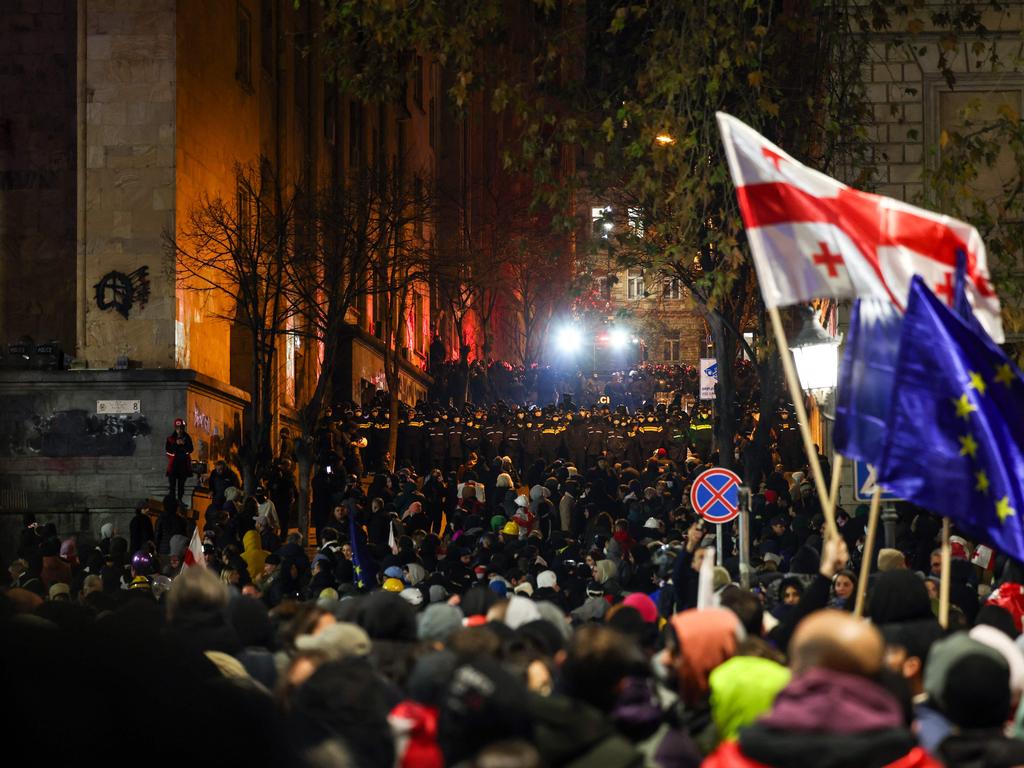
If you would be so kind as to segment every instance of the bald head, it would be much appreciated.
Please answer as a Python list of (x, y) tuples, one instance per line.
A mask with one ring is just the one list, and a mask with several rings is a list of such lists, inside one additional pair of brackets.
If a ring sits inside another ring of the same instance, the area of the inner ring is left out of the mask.
[(835, 610), (822, 610), (811, 615), (799, 624), (793, 636), (790, 646), (790, 661), (794, 674), (798, 675), (812, 668), (820, 668), (864, 676), (874, 676), (881, 668), (884, 651), (884, 640), (879, 631), (870, 623), (855, 618), (847, 612)]

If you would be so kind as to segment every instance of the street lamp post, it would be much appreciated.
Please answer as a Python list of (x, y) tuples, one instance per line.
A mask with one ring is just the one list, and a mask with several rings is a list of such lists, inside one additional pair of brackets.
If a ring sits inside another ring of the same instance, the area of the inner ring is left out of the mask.
[(789, 345), (793, 354), (801, 387), (806, 392), (811, 393), (820, 392), (825, 397), (836, 389), (838, 379), (838, 349), (841, 339), (829, 335), (817, 320), (813, 309), (807, 306), (803, 324), (798, 335)]
[[(818, 404), (820, 413), (826, 421), (834, 420), (834, 414), (829, 413), (838, 381), (838, 349), (841, 339), (828, 334), (818, 321), (812, 308), (804, 307), (804, 320), (798, 336), (788, 344), (794, 358), (801, 389), (812, 396)], [(830, 497), (833, 503), (837, 502), (839, 481), (841, 476), (842, 455), (835, 457), (830, 487)], [(818, 443), (825, 447), (830, 441), (825, 427)]]

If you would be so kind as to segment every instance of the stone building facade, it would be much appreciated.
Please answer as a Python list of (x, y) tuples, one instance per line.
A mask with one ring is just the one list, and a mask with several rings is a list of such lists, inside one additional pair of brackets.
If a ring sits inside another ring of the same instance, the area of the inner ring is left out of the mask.
[[(232, 307), (215, 291), (197, 291), (183, 282), (173, 246), (191, 209), (205, 199), (236, 200), (239, 166), (268, 161), (284, 182), (315, 185), (339, 178), (356, 162), (414, 163), (428, 177), (437, 172), (431, 132), (438, 133), (440, 74), (425, 61), (420, 88), (409, 88), (408, 103), (373, 107), (346, 99), (325, 80), (315, 41), (317, 4), (270, 0), (213, 3), (197, 0), (11, 0), (0, 15), (0, 373), (0, 394), (10, 405), (0, 416), (0, 519), (11, 525), (22, 510), (76, 515), (73, 528), (97, 528), (104, 519), (129, 512), (140, 499), (165, 494), (163, 440), (176, 417), (185, 418), (196, 445), (194, 459), (208, 463), (237, 451), (250, 381), (249, 349), (232, 318)], [(351, 313), (334, 398), (357, 399), (384, 384), (382, 348), (372, 296), (365, 296)], [(399, 397), (411, 403), (425, 394), (431, 311), (429, 287), (417, 284), (410, 291)], [(274, 389), (281, 427), (286, 424), (315, 381), (319, 359), (316, 346), (282, 339)], [(67, 360), (63, 371), (53, 347), (35, 348), (52, 340)], [(429, 223), (421, 236), (433, 238)]]
[[(628, 212), (616, 211), (613, 207), (599, 202), (580, 212), (579, 217), (590, 222), (590, 226), (579, 237), (587, 239), (586, 258), (580, 267), (591, 277), (591, 284), (583, 293), (583, 315), (596, 318), (599, 326), (619, 327), (628, 332), (631, 345), (634, 337), (640, 348), (626, 356), (640, 362), (671, 365), (698, 366), (700, 358), (712, 356), (709, 350), (710, 338), (707, 326), (687, 290), (682, 284), (653, 270), (636, 267), (622, 268), (612, 254), (606, 239), (624, 228), (636, 226)], [(598, 328), (599, 349), (601, 332)]]

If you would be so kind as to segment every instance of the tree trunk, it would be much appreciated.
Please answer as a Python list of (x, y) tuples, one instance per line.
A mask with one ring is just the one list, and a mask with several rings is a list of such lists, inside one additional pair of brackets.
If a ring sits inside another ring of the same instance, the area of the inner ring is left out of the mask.
[[(765, 360), (757, 366), (760, 385), (759, 421), (753, 436), (752, 447), (759, 472), (764, 472), (765, 477), (772, 471), (770, 443), (771, 433), (776, 424), (778, 399), (782, 391), (778, 355), (764, 355)], [(761, 477), (745, 478), (754, 491)]]
[(718, 465), (724, 468), (733, 469), (735, 465), (734, 448), (736, 429), (735, 405), (736, 395), (734, 367), (736, 358), (737, 342), (720, 315), (714, 311), (707, 313), (707, 319), (713, 340), (718, 371), (718, 384), (716, 394), (716, 415), (714, 433), (719, 455)]

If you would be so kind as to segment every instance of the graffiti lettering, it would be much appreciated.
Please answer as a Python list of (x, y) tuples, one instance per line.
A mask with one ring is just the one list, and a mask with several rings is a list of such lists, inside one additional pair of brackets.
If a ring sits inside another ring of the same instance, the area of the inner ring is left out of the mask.
[(143, 266), (128, 274), (116, 271), (112, 271), (103, 276), (95, 286), (95, 297), (98, 308), (102, 310), (114, 309), (126, 319), (133, 305), (137, 302), (140, 308), (144, 308), (148, 300), (150, 291), (147, 266)]
[(201, 411), (197, 404), (193, 406), (193, 426), (195, 430), (200, 430), (209, 433), (211, 432), (211, 420), (210, 416)]

